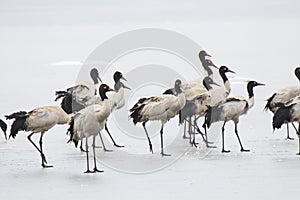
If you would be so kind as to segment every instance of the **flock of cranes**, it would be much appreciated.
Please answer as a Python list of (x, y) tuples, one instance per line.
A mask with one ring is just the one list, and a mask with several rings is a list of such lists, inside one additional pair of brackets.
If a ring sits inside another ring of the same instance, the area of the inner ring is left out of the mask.
[[(226, 73), (236, 73), (226, 66), (217, 67), (208, 57), (212, 57), (206, 51), (202, 50), (199, 53), (199, 58), (202, 65), (207, 74), (206, 76), (183, 84), (181, 80), (176, 80), (173, 88), (168, 89), (163, 93), (156, 96), (146, 97), (140, 98), (129, 110), (129, 117), (135, 125), (141, 123), (148, 140), (150, 152), (153, 152), (153, 147), (146, 126), (147, 122), (152, 121), (160, 121), (161, 125), (160, 133), (161, 151), (161, 156), (171, 156), (164, 152), (164, 128), (168, 121), (178, 115), (179, 120), (179, 124), (184, 124), (184, 129), (183, 138), (189, 138), (190, 144), (197, 147), (195, 134), (200, 134), (207, 148), (215, 148), (208, 139), (208, 130), (213, 123), (221, 121), (223, 124), (221, 132), (222, 136), (222, 152), (227, 153), (231, 151), (225, 149), (225, 126), (227, 122), (233, 121), (235, 126), (235, 133), (239, 143), (242, 152), (251, 151), (244, 148), (238, 132), (238, 125), (240, 116), (245, 115), (254, 105), (254, 87), (265, 85), (252, 80), (248, 81), (246, 89), (248, 93), (248, 98), (238, 96), (230, 97), (231, 85)], [(67, 132), (69, 136), (69, 142), (73, 142), (76, 148), (80, 141), (80, 150), (86, 153), (87, 168), (86, 173), (104, 172), (97, 168), (95, 139), (99, 135), (104, 151), (109, 151), (104, 144), (101, 133), (104, 128), (115, 146), (119, 148), (125, 147), (116, 143), (107, 126), (107, 122), (111, 113), (124, 107), (126, 101), (124, 93), (124, 89), (131, 90), (122, 81), (127, 81), (121, 72), (117, 71), (113, 74), (113, 79), (115, 83), (113, 88), (102, 82), (97, 69), (94, 68), (89, 72), (93, 82), (93, 86), (82, 84), (76, 85), (63, 91), (57, 91), (55, 101), (61, 100), (61, 106), (46, 106), (37, 108), (30, 111), (19, 111), (5, 116), (7, 120), (14, 119), (11, 125), (9, 137), (15, 138), (19, 131), (31, 132), (27, 138), (37, 150), (41, 157), (41, 166), (45, 168), (54, 167), (48, 164), (43, 149), (43, 135), (50, 129), (56, 125), (61, 124), (69, 124)], [(292, 124), (300, 138), (299, 132), (300, 128), (296, 128), (293, 122), (300, 122), (300, 86), (291, 86), (282, 89), (272, 95), (267, 101), (266, 110), (268, 109), (274, 113), (273, 120), (273, 128), (279, 128), (284, 124)], [(92, 144), (94, 164), (94, 167), (91, 171), (89, 161), (89, 139), (91, 136), (93, 140)], [(223, 82), (222, 86), (214, 81), (212, 67), (218, 69), (219, 75)], [(7, 124), (0, 119), (0, 126), (7, 140)], [(33, 142), (32, 135), (40, 133), (39, 145)], [(300, 67), (295, 70), (296, 75), (300, 81)], [(199, 118), (205, 119), (202, 127), (198, 125)], [(292, 139), (289, 135), (289, 128), (287, 128), (287, 138)], [(299, 140), (299, 155), (300, 153), (300, 139)]]

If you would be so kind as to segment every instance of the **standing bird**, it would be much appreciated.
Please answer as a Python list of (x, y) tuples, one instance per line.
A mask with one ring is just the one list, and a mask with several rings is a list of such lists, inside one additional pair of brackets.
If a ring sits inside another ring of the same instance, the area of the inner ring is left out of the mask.
[(238, 134), (237, 125), (239, 122), (239, 117), (246, 114), (253, 107), (254, 103), (254, 97), (253, 88), (257, 86), (264, 85), (264, 84), (256, 82), (257, 81), (249, 81), (247, 85), (247, 89), (249, 97), (250, 98), (246, 99), (243, 97), (232, 97), (227, 99), (226, 102), (220, 104), (214, 107), (209, 108), (205, 117), (205, 123), (209, 129), (212, 123), (220, 121), (224, 121), (222, 128), (222, 152), (227, 153), (231, 151), (229, 151), (224, 149), (224, 138), (225, 124), (229, 121), (233, 121), (235, 125), (235, 132), (239, 142), (241, 149), (242, 152), (246, 151), (250, 151), (243, 148), (240, 138)]
[(4, 121), (0, 119), (0, 126), (4, 134), (6, 141), (7, 139), (7, 134), (6, 133), (7, 129), (7, 125)]
[[(267, 103), (264, 109), (265, 111), (269, 109), (272, 113), (275, 113), (277, 111), (278, 107), (278, 105), (284, 104), (300, 94), (300, 84), (299, 86), (295, 85), (297, 86), (291, 86), (281, 89), (273, 94), (270, 98), (267, 99)], [(300, 81), (300, 67), (297, 67), (294, 72), (299, 81)], [(289, 136), (289, 128), (288, 123), (286, 123), (287, 127), (287, 137), (286, 139), (292, 140), (294, 139)]]
[(186, 102), (185, 96), (182, 92), (181, 87), (181, 81), (176, 79), (175, 83), (175, 87), (176, 96), (168, 94), (163, 94), (163, 95), (146, 98), (139, 99), (137, 103), (130, 109), (130, 118), (132, 118), (135, 125), (140, 122), (143, 126), (149, 143), (150, 150), (153, 154), (152, 144), (145, 126), (148, 121), (160, 120), (161, 124), (160, 134), (161, 140), (161, 156), (169, 156), (169, 154), (165, 154), (163, 147), (163, 132), (164, 126), (166, 122), (175, 116), (184, 106)]
[(281, 128), (281, 126), (285, 123), (291, 123), (296, 131), (297, 134), (299, 139), (299, 151), (296, 155), (300, 155), (300, 136), (299, 129), (297, 129), (293, 123), (293, 122), (297, 122), (300, 123), (300, 96), (298, 96), (296, 97), (286, 104), (281, 104), (275, 112), (273, 118), (273, 123), (272, 121), (273, 129), (273, 130)]
[[(231, 70), (226, 66), (221, 66), (219, 69), (219, 73), (223, 81), (224, 87), (214, 88), (210, 88), (209, 91), (209, 100), (197, 102), (197, 110), (194, 111), (197, 116), (197, 118), (195, 118), (193, 126), (197, 129), (198, 132), (202, 135), (202, 134), (196, 122), (199, 118), (200, 117), (204, 116), (205, 111), (208, 109), (208, 106), (216, 106), (226, 101), (227, 98), (231, 91), (231, 86), (226, 74), (227, 73), (235, 73), (235, 72)], [(211, 142), (208, 142), (207, 136), (207, 132), (205, 124), (204, 123), (203, 127), (205, 131), (205, 135), (207, 147), (210, 147), (207, 145)], [(203, 84), (208, 91), (209, 84), (207, 85)], [(193, 110), (191, 112), (192, 106), (188, 108), (192, 114)], [(190, 100), (189, 97), (186, 96), (187, 100)], [(184, 90), (185, 94), (187, 93)], [(184, 135), (185, 137), (185, 132)]]
[(76, 85), (67, 89), (66, 91), (56, 91), (55, 95), (56, 95), (55, 101), (56, 101), (62, 98), (61, 105), (62, 109), (67, 113), (69, 114), (80, 110), (84, 108), (85, 107), (85, 103), (91, 99), (95, 95), (96, 95), (99, 83), (99, 81), (102, 82), (101, 78), (100, 80), (98, 69), (94, 68), (90, 70), (90, 75), (93, 81), (94, 87), (94, 92), (91, 92), (92, 88), (87, 85), (83, 84)]
[[(107, 97), (106, 93), (109, 91), (114, 91), (108, 85), (102, 84), (99, 89), (99, 93), (102, 103), (100, 104), (94, 104), (83, 109), (76, 114), (71, 120), (69, 129), (70, 133), (70, 141), (74, 141), (76, 147), (79, 140), (86, 139), (86, 151), (87, 165), (87, 169), (86, 173), (104, 172), (102, 170), (98, 170), (96, 165), (95, 146), (95, 138), (101, 131), (104, 127), (109, 116), (111, 112), (111, 107), (112, 101)], [(94, 170), (90, 172), (89, 165), (88, 139), (91, 135), (93, 138), (93, 143), (92, 148), (93, 146), (94, 162)]]
[[(19, 131), (33, 132), (26, 138), (31, 142), (41, 155), (42, 162), (41, 166), (44, 168), (53, 167), (53, 166), (46, 165), (47, 161), (45, 155), (44, 155), (42, 146), (43, 142), (42, 140), (45, 133), (46, 132), (53, 127), (58, 124), (64, 124), (68, 123), (72, 116), (64, 112), (62, 108), (55, 106), (45, 106), (43, 107), (37, 108), (29, 112), (24, 111), (16, 112), (10, 115), (4, 116), (8, 119), (14, 119), (14, 120), (11, 126), (11, 131), (9, 137), (15, 138)], [(40, 138), (39, 142), (40, 148), (31, 140), (31, 136), (36, 133), (40, 133)]]

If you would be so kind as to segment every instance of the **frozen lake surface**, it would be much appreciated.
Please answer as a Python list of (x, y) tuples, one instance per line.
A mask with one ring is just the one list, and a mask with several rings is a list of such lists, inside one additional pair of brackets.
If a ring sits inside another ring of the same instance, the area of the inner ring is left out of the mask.
[[(291, 131), (294, 141), (285, 141), (286, 131), (285, 127), (273, 133), (271, 126), (271, 114), (262, 112), (266, 100), (273, 92), (284, 86), (299, 84), (293, 73), (294, 68), (299, 65), (300, 26), (299, 1), (256, 1), (242, 2), (233, 0), (227, 1), (195, 2), (183, 4), (180, 0), (169, 3), (151, 1), (147, 3), (136, 1), (130, 6), (127, 1), (115, 2), (90, 1), (90, 3), (75, 1), (52, 1), (40, 3), (29, 1), (0, 1), (0, 35), (1, 75), (0, 84), (0, 118), (4, 120), (4, 115), (21, 110), (30, 110), (38, 106), (51, 105), (60, 105), (54, 101), (54, 91), (72, 86), (76, 82), (80, 65), (96, 47), (113, 36), (130, 30), (152, 27), (173, 30), (189, 37), (210, 53), (214, 62), (219, 66), (224, 64), (237, 72), (237, 76), (266, 83), (266, 87), (255, 88), (256, 101), (253, 109), (240, 119), (239, 130), (244, 147), (252, 150), (248, 153), (240, 153), (238, 142), (235, 137), (231, 122), (226, 128), (226, 148), (232, 151), (228, 154), (221, 154), (220, 124), (215, 124), (208, 134), (219, 148), (207, 150), (200, 141), (201, 148), (197, 149), (189, 146), (188, 141), (181, 139), (181, 133), (174, 139), (174, 130), (177, 125), (177, 117), (166, 126), (165, 138), (166, 152), (173, 156), (164, 158), (159, 155), (159, 138), (154, 136), (153, 141), (155, 154), (149, 154), (147, 140), (127, 141), (116, 127), (113, 120), (109, 120), (109, 126), (118, 143), (126, 145), (122, 150), (113, 147), (107, 137), (105, 143), (115, 152), (105, 152), (101, 149), (97, 149), (98, 167), (106, 172), (99, 174), (84, 174), (86, 167), (86, 156), (73, 146), (67, 143), (66, 126), (56, 126), (44, 136), (44, 149), (49, 163), (55, 166), (50, 169), (41, 169), (40, 158), (37, 152), (27, 139), (28, 133), (20, 132), (15, 139), (5, 141), (0, 132), (0, 200), (21, 199), (105, 199), (189, 199), (299, 199), (300, 170), (300, 156), (295, 155), (298, 151), (298, 141), (293, 130)], [(245, 83), (232, 83), (232, 95), (246, 95)], [(154, 55), (149, 53), (148, 57), (132, 56), (135, 63), (153, 63)], [(170, 64), (178, 70), (186, 71), (177, 60)], [(142, 127), (133, 127), (140, 132), (140, 137), (145, 137)], [(103, 78), (111, 84), (112, 76)], [(121, 62), (116, 68), (124, 69)], [(38, 142), (38, 136), (34, 136), (33, 140)], [(133, 80), (128, 80), (128, 85), (132, 84)], [(154, 94), (153, 90), (144, 94)]]

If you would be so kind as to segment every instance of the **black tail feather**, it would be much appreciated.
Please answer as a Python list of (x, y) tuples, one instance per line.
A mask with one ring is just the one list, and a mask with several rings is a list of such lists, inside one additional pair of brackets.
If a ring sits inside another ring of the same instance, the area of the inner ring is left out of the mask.
[(135, 124), (141, 121), (142, 116), (141, 113), (142, 109), (144, 108), (145, 104), (143, 104), (139, 106), (134, 109), (131, 109), (130, 119), (131, 118), (132, 118), (134, 123)]
[(265, 107), (264, 106), (264, 111), (268, 111), (266, 110), (271, 109), (271, 103), (274, 98), (276, 95), (276, 93), (274, 93), (268, 100), (267, 98), (267, 103)]
[(208, 109), (205, 116), (205, 121), (204, 125), (207, 125), (208, 128), (210, 128), (211, 124), (215, 122), (221, 121), (223, 119), (221, 118), (222, 112), (222, 108), (221, 106), (217, 106), (213, 107), (208, 106)]
[(56, 96), (55, 101), (59, 100), (61, 98), (65, 97), (67, 93), (66, 91), (56, 91), (55, 94)]
[(69, 128), (67, 130), (67, 135), (70, 134), (70, 138), (67, 143), (69, 143), (73, 140), (74, 132), (74, 117), (72, 117), (69, 123)]
[(175, 95), (175, 91), (174, 88), (170, 88), (172, 89), (168, 89), (162, 94), (166, 94)]
[(281, 127), (284, 123), (291, 122), (291, 109), (294, 104), (291, 105), (286, 107), (285, 106), (279, 107), (279, 108), (275, 113), (273, 117), (272, 125), (274, 130), (277, 128), (277, 129), (281, 128)]
[(11, 137), (15, 138), (18, 132), (19, 131), (24, 130), (25, 132), (27, 128), (26, 121), (26, 120), (28, 117), (29, 116), (27, 112), (23, 111), (19, 111), (21, 112), (17, 112), (10, 115), (5, 115), (6, 119), (15, 119), (11, 126), (11, 131), (9, 137), (9, 138)]

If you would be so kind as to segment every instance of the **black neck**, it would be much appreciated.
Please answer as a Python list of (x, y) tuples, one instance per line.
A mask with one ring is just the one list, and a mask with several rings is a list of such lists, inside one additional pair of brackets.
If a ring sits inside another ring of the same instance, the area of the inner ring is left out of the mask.
[(295, 70), (295, 74), (299, 81), (300, 81), (300, 68), (298, 68)]
[(123, 82), (119, 81), (117, 82), (116, 82), (114, 86), (114, 90), (117, 92), (121, 89), (122, 85), (122, 83)]
[(219, 71), (219, 73), (224, 83), (229, 79), (227, 77), (224, 70), (220, 68)]
[(251, 85), (247, 85), (247, 89), (249, 97), (250, 98), (254, 96), (253, 88), (255, 88)]
[(203, 79), (203, 85), (206, 89), (207, 90), (211, 90), (212, 88), (210, 84), (206, 83), (205, 79), (204, 81)]
[(203, 68), (207, 71), (209, 77), (212, 73), (213, 75), (213, 71), (209, 68), (209, 66), (208, 62), (204, 59), (203, 61), (201, 60)]
[(99, 93), (101, 100), (104, 101), (105, 99), (109, 99), (108, 98), (106, 95), (106, 91), (104, 91), (100, 90)]

